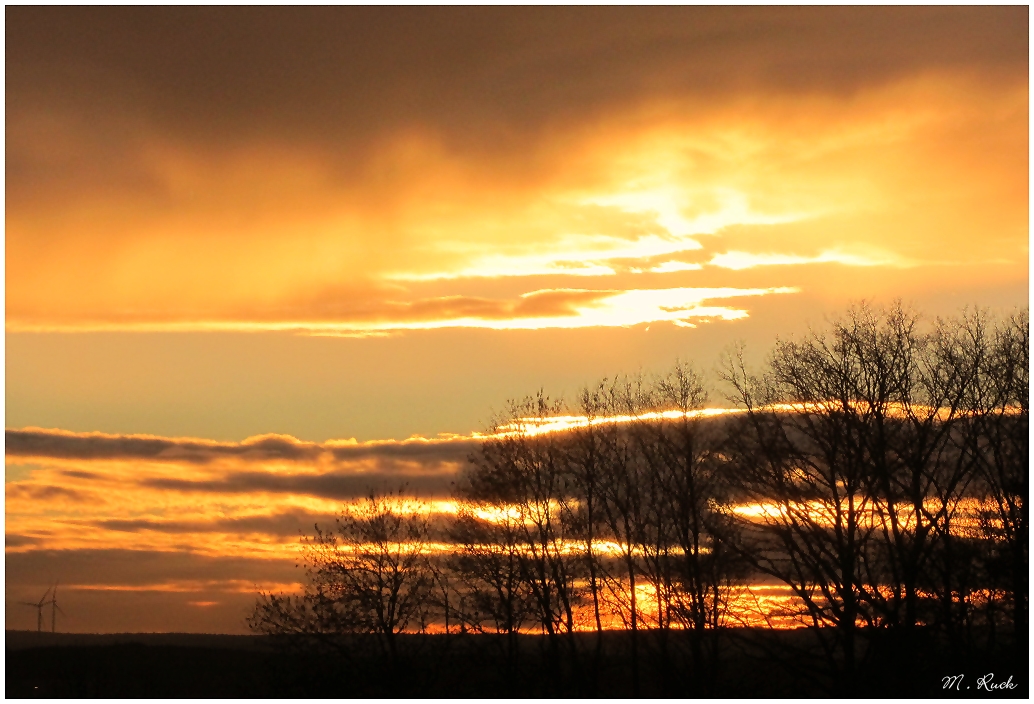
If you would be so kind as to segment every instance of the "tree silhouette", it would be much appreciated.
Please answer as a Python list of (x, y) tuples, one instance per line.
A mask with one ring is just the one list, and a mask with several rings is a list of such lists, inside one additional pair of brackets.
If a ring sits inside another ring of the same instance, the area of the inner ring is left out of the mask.
[(356, 504), (345, 508), (332, 530), (325, 530), (315, 525), (314, 534), (304, 540), (307, 583), (301, 596), (262, 594), (249, 621), (253, 630), (274, 634), (315, 636), (326, 642), (341, 642), (331, 637), (347, 634), (372, 634), (394, 665), (398, 659), (398, 635), (417, 622), (423, 623), (429, 604), (431, 581), (428, 566), (429, 521), (426, 507), (404, 495), (404, 490), (383, 494), (372, 493)]
[[(429, 624), (496, 643), (506, 680), (521, 678), (523, 634), (540, 632), (542, 692), (592, 694), (618, 652), (632, 692), (719, 694), (734, 599), (752, 583), (774, 579), (790, 588), (799, 623), (809, 626), (835, 693), (853, 693), (865, 680), (859, 669), (883, 659), (910, 668), (927, 652), (997, 652), (1000, 631), (1009, 635), (1003, 646), (1026, 657), (1028, 614), (1029, 319), (1026, 310), (999, 321), (979, 310), (929, 323), (899, 304), (883, 309), (861, 304), (802, 337), (777, 340), (761, 372), (748, 371), (741, 347), (724, 356), (719, 373), (740, 412), (709, 415), (706, 378), (681, 362), (662, 377), (616, 377), (582, 389), (573, 408), (539, 394), (511, 404), (493, 425), (455, 486), (456, 512), (434, 536), (427, 507), (399, 492), (371, 495), (347, 508), (331, 530), (316, 529), (303, 541), (307, 582), (301, 595), (262, 594), (249, 621), (253, 630), (329, 645), (348, 656), (358, 637), (370, 637), (393, 672), (398, 668), (401, 633), (425, 632)], [(804, 665), (812, 655), (777, 638), (777, 647)], [(609, 640), (604, 631), (617, 620), (625, 626), (619, 640)], [(566, 429), (550, 426), (560, 416), (572, 422)], [(590, 668), (582, 649), (591, 642)]]

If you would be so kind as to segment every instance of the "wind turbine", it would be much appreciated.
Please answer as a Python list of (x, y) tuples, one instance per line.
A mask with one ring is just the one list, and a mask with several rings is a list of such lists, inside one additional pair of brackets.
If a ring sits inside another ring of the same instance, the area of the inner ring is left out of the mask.
[(51, 611), (52, 621), (51, 625), (52, 627), (52, 633), (56, 633), (56, 612), (61, 612), (63, 616), (68, 616), (58, 605), (56, 599), (57, 587), (57, 583), (55, 583), (50, 601), (40, 603), (45, 605), (49, 603), (52, 607)]
[[(37, 608), (38, 612), (37, 625), (37, 632), (42, 632), (42, 625), (43, 619), (42, 612), (43, 606), (47, 603), (47, 597), (50, 593), (52, 589), (48, 588), (48, 589), (38, 603), (26, 602), (20, 602), (21, 604), (31, 606)], [(54, 604), (56, 607), (56, 600)]]

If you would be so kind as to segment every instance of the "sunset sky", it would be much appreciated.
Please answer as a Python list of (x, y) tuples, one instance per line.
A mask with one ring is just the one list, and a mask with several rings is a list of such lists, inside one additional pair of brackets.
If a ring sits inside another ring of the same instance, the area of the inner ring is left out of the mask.
[(256, 587), (292, 589), (298, 532), (328, 519), (371, 481), (404, 479), (448, 512), (449, 483), (495, 412), (509, 399), (543, 390), (558, 397), (615, 372), (661, 372), (679, 357), (709, 372), (723, 349), (740, 340), (758, 362), (777, 336), (803, 332), (855, 301), (902, 299), (933, 317), (978, 304), (1006, 312), (1028, 301), (1028, 8), (326, 8), (11, 8), (6, 9), (6, 627), (35, 628), (34, 602), (57, 580), (67, 631), (168, 630), (240, 632)]

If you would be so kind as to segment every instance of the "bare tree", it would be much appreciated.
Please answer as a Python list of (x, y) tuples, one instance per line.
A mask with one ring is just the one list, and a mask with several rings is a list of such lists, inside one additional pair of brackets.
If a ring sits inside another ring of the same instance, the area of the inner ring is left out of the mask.
[(1012, 604), (1012, 616), (1016, 646), (1025, 655), (1027, 651), (1029, 537), (1028, 497), (1029, 479), (1029, 311), (1025, 309), (1001, 321), (984, 337), (973, 330), (982, 322), (978, 316), (970, 318), (968, 327), (978, 342), (986, 342), (986, 351), (977, 381), (970, 396), (969, 408), (973, 421), (969, 442), (979, 470), (982, 534), (989, 544), (992, 585), (1003, 583)]
[(487, 623), (496, 633), (505, 635), (505, 654), (509, 667), (514, 667), (519, 653), (518, 636), (522, 627), (534, 611), (530, 591), (523, 577), (523, 563), (526, 553), (523, 528), (518, 525), (519, 513), (510, 505), (484, 502), (478, 504), (464, 503), (450, 529), (450, 534), (458, 549), (447, 562), (456, 583), (458, 606), (455, 612), (465, 630), (483, 634)]
[(593, 607), (593, 617), (596, 630), (596, 661), (600, 657), (602, 646), (602, 624), (600, 602), (601, 581), (599, 556), (597, 550), (602, 523), (601, 505), (605, 466), (604, 430), (600, 428), (599, 421), (605, 421), (608, 411), (605, 380), (593, 388), (584, 388), (579, 395), (579, 409), (586, 420), (586, 424), (572, 431), (570, 445), (568, 449), (568, 471), (571, 476), (570, 487), (576, 498), (571, 504), (574, 527), (577, 534), (584, 543), (586, 567), (589, 577), (589, 589)]
[[(606, 563), (599, 563), (611, 603), (629, 631), (633, 695), (638, 696), (640, 691), (640, 644), (639, 634), (642, 612), (639, 595), (644, 576), (643, 547), (646, 541), (649, 504), (645, 500), (648, 468), (633, 436), (626, 425), (614, 422), (600, 426), (599, 436), (603, 458), (600, 488), (600, 507), (606, 535), (612, 545), (621, 569), (606, 570)], [(636, 395), (642, 393), (642, 379), (612, 381), (606, 388), (601, 404), (609, 416), (629, 415), (634, 409)]]
[(545, 421), (563, 413), (563, 405), (540, 395), (511, 405), (508, 413), (496, 423), (492, 434), (473, 457), (468, 479), (472, 498), (512, 510), (522, 549), (521, 560), (522, 577), (531, 596), (538, 622), (554, 655), (550, 660), (551, 666), (559, 666), (560, 637), (564, 635), (572, 662), (577, 668), (577, 647), (574, 637), (576, 608), (583, 597), (578, 583), (581, 560), (569, 549), (578, 542), (576, 530), (571, 520), (570, 491), (562, 441), (556, 433), (537, 433), (538, 429)]
[(725, 620), (733, 578), (741, 576), (742, 566), (730, 547), (737, 527), (731, 518), (729, 486), (718, 448), (719, 439), (716, 426), (698, 416), (709, 398), (702, 376), (688, 365), (677, 363), (673, 369), (654, 383), (643, 411), (677, 412), (675, 417), (662, 420), (637, 421), (633, 426), (658, 488), (653, 499), (662, 505), (651, 513), (665, 526), (655, 531), (665, 544), (653, 551), (657, 583), (664, 583), (669, 619), (660, 623), (663, 638), (673, 619), (689, 637), (693, 669), (700, 681), (713, 681), (718, 667), (718, 632)]
[(855, 684), (865, 643), (894, 643), (898, 656), (916, 651), (920, 634), (943, 634), (952, 647), (972, 647), (974, 623), (988, 624), (992, 644), (997, 623), (1012, 620), (1016, 647), (1027, 650), (1028, 595), (1029, 323), (1026, 311), (997, 322), (980, 310), (927, 324), (899, 304), (883, 309), (861, 304), (801, 338), (777, 341), (761, 374), (748, 372), (741, 349), (726, 356), (720, 372), (741, 412), (712, 421), (703, 412), (709, 396), (702, 375), (680, 362), (662, 378), (614, 378), (580, 392), (577, 422), (565, 429), (556, 419), (572, 411), (540, 394), (509, 405), (475, 454), (456, 492), (460, 508), (446, 530), (446, 551), (433, 556), (428, 509), (399, 493), (369, 497), (344, 511), (333, 530), (316, 530), (305, 542), (307, 585), (300, 596), (262, 594), (249, 622), (255, 631), (309, 637), (345, 650), (351, 634), (371, 634), (395, 666), (401, 632), (423, 631), (430, 620), (444, 614), (446, 632), (496, 633), (511, 675), (516, 671), (521, 630), (541, 629), (546, 671), (561, 692), (568, 664), (584, 685), (576, 629), (595, 630), (594, 680), (603, 661), (604, 621), (616, 614), (627, 628), (633, 694), (656, 673), (665, 692), (682, 676), (703, 693), (717, 680), (721, 629), (726, 625), (733, 594), (747, 577), (767, 576), (789, 585), (842, 693)]
[(374, 634), (393, 665), (398, 659), (398, 635), (415, 622), (425, 622), (431, 580), (428, 565), (429, 522), (426, 507), (404, 495), (404, 490), (381, 495), (372, 493), (355, 505), (347, 506), (332, 530), (323, 530), (317, 524), (313, 535), (303, 540), (307, 582), (300, 596), (261, 595), (249, 622), (253, 629), (263, 633), (310, 635), (324, 638), (349, 634)]
[[(1026, 531), (1028, 335), (1027, 314), (1014, 316), (989, 335), (987, 315), (975, 313), (922, 326), (919, 316), (898, 304), (882, 310), (859, 304), (831, 322), (830, 329), (795, 340), (778, 340), (761, 377), (747, 374), (740, 352), (726, 357), (723, 375), (746, 412), (730, 432), (729, 453), (741, 501), (755, 506), (743, 529), (756, 538), (753, 551), (743, 546), (757, 568), (790, 584), (816, 625), (835, 625), (836, 643), (825, 644), (833, 662), (843, 661), (844, 682), (851, 682), (859, 623), (899, 630), (898, 639), (909, 653), (917, 625), (940, 626), (951, 642), (967, 640), (973, 612), (972, 596), (987, 582), (976, 570), (997, 540), (1009, 558), (1015, 618), (1023, 620), (1026, 612)], [(967, 528), (975, 519), (971, 504), (983, 487), (985, 543)]]
[(866, 619), (862, 573), (874, 526), (872, 501), (866, 491), (867, 465), (864, 445), (857, 435), (849, 348), (842, 342), (829, 347), (821, 339), (802, 344), (778, 343), (766, 375), (759, 378), (747, 373), (741, 351), (726, 358), (723, 374), (746, 413), (732, 424), (726, 449), (741, 500), (751, 510), (741, 521), (746, 540), (740, 548), (756, 569), (787, 584), (803, 603), (830, 664), (844, 687), (854, 681), (859, 619)]

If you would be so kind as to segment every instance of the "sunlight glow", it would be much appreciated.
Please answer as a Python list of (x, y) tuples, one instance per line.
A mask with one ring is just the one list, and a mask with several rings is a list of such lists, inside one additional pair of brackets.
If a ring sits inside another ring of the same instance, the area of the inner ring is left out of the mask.
[(690, 218), (685, 215), (688, 206), (693, 205), (693, 193), (673, 186), (652, 189), (585, 198), (587, 204), (617, 207), (627, 212), (654, 214), (657, 224), (685, 244), (683, 251), (702, 248), (699, 243), (688, 238), (694, 235), (712, 235), (724, 228), (734, 225), (767, 225), (791, 222), (803, 219), (805, 215), (796, 213), (775, 215), (756, 212), (750, 205), (747, 194), (730, 187), (717, 186), (704, 193), (695, 194), (698, 198), (702, 196), (713, 203), (713, 207)]
[[(627, 327), (654, 322), (671, 322), (677, 325), (692, 325), (692, 320), (736, 320), (748, 317), (747, 310), (725, 306), (705, 305), (708, 300), (798, 293), (799, 289), (793, 287), (745, 288), (683, 288), (632, 290), (600, 293), (599, 297), (586, 303), (574, 299), (567, 305), (573, 313), (546, 317), (508, 317), (500, 319), (491, 318), (461, 317), (435, 320), (340, 323), (304, 323), (286, 326), (285, 329), (325, 334), (344, 333), (373, 333), (454, 328), (476, 328), (498, 330), (570, 329), (596, 327)], [(579, 289), (554, 289), (523, 294), (523, 299), (538, 294), (555, 292), (576, 294), (585, 292)]]
[[(678, 261), (672, 261), (665, 262), (649, 269), (650, 273), (670, 273), (686, 271), (692, 271), (699, 270), (703, 268), (701, 264)], [(637, 273), (642, 270), (635, 270)]]
[(683, 412), (678, 410), (652, 411), (634, 415), (629, 414), (588, 418), (587, 416), (566, 416), (530, 417), (520, 418), (515, 422), (501, 426), (498, 430), (498, 435), (503, 436), (520, 435), (533, 436), (550, 433), (564, 432), (584, 427), (659, 420), (690, 419), (744, 413), (744, 409), (726, 408), (707, 408)]
[(900, 268), (916, 266), (916, 262), (888, 253), (870, 256), (849, 253), (837, 250), (826, 250), (815, 256), (810, 257), (791, 254), (760, 254), (737, 251), (731, 251), (713, 256), (709, 263), (710, 265), (734, 270), (740, 270), (763, 266), (785, 266), (834, 263), (849, 266), (867, 267), (880, 266), (890, 266)]
[[(662, 189), (584, 198), (578, 204), (615, 208), (622, 212), (652, 216), (663, 233), (650, 233), (631, 239), (600, 234), (566, 234), (557, 236), (552, 243), (539, 245), (545, 252), (499, 254), (497, 244), (491, 254), (476, 255), (472, 263), (451, 271), (389, 273), (385, 279), (399, 281), (429, 281), (468, 278), (485, 278), (546, 275), (605, 276), (616, 274), (614, 260), (643, 260), (703, 249), (701, 243), (692, 237), (699, 235), (712, 235), (724, 228), (734, 225), (772, 225), (804, 219), (802, 214), (776, 215), (756, 213), (749, 207), (747, 195), (730, 188), (715, 188), (705, 196), (716, 204), (715, 208), (686, 219), (683, 204), (693, 199), (675, 186)], [(668, 273), (700, 269), (700, 265), (670, 261), (649, 270), (655, 273)]]

